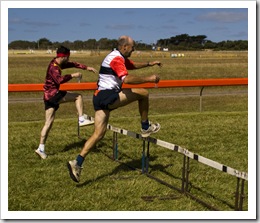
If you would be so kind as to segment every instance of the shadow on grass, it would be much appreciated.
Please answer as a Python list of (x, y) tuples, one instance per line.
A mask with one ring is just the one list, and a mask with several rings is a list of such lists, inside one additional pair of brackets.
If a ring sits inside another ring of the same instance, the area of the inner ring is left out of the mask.
[[(135, 169), (134, 168), (130, 168), (125, 164), (120, 164), (120, 165), (115, 168), (115, 169), (108, 173), (103, 174), (99, 176), (94, 179), (91, 179), (84, 182), (76, 185), (76, 187), (80, 187), (78, 188), (84, 187), (90, 184), (108, 177), (115, 176), (119, 173), (125, 171), (125, 172), (130, 171), (135, 171)], [(136, 163), (141, 161), (139, 160), (135, 160), (131, 161), (131, 164)], [(120, 176), (117, 178), (120, 179)], [(96, 150), (99, 152), (101, 151)]]
[(71, 144), (65, 146), (63, 150), (62, 151), (62, 152), (66, 152), (70, 150), (72, 150), (79, 147), (83, 147), (86, 141), (87, 140), (80, 140), (82, 141), (75, 142)]
[[(121, 151), (118, 155), (118, 160), (113, 159), (113, 150), (110, 144), (105, 140), (101, 140), (98, 144), (91, 152), (99, 153), (104, 155), (108, 158), (120, 164), (110, 172), (101, 175), (94, 179), (89, 179), (82, 183), (76, 185), (76, 187), (81, 188), (86, 186), (90, 184), (101, 180), (108, 177), (115, 176), (116, 179), (121, 179), (120, 175), (117, 175), (121, 172), (133, 171), (137, 171), (142, 172), (142, 151), (140, 151), (140, 158), (134, 158), (125, 153)], [(157, 171), (162, 173), (166, 176), (177, 180), (182, 181), (182, 178), (175, 175), (166, 170), (170, 167), (174, 165), (173, 164), (149, 164), (149, 174)], [(189, 183), (189, 187), (188, 191), (191, 192), (192, 189), (198, 191), (203, 196), (210, 197), (226, 206), (233, 209), (235, 207), (228, 202), (206, 191), (199, 187), (194, 186), (192, 183)], [(82, 148), (87, 140), (81, 139), (80, 141), (72, 143), (64, 147), (62, 152), (66, 152), (79, 147)], [(155, 161), (159, 156), (149, 156), (149, 162)], [(164, 182), (161, 179), (159, 182), (160, 183)], [(125, 176), (122, 177), (125, 178)]]
[[(225, 205), (230, 208), (233, 209), (235, 208), (235, 205), (219, 197), (217, 197), (217, 196), (210, 193), (205, 190), (202, 189), (202, 188), (195, 186), (191, 183), (190, 182), (190, 187), (189, 191), (191, 194), (191, 190), (195, 190), (203, 196), (209, 197), (223, 204), (224, 205)], [(235, 198), (235, 195), (234, 196)]]
[[(81, 140), (77, 142), (75, 142), (65, 146), (62, 151), (62, 152), (66, 152), (71, 150), (75, 150), (76, 148), (80, 148), (82, 149), (84, 145), (87, 140), (83, 139), (79, 139)], [(91, 152), (99, 152), (96, 148), (96, 147), (92, 149)]]
[[(109, 147), (105, 141), (101, 141), (98, 145), (98, 148), (91, 150), (94, 151), (99, 152), (101, 153), (110, 159), (120, 164), (116, 168), (109, 173), (103, 174), (96, 178), (91, 180), (88, 180), (80, 184), (77, 184), (77, 187), (83, 187), (96, 181), (102, 180), (103, 178), (110, 177), (114, 175), (116, 175), (120, 172), (125, 171), (139, 171), (140, 174), (142, 171), (142, 155), (140, 151), (140, 158), (137, 159), (129, 156), (126, 153), (120, 152), (119, 157), (117, 160), (113, 159), (113, 151), (110, 145)], [(150, 166), (150, 170), (156, 169), (156, 171), (160, 171), (173, 178), (182, 180), (181, 179), (181, 178), (175, 176), (166, 171), (166, 168), (170, 167), (169, 166), (169, 165), (163, 165), (155, 164), (157, 165), (152, 165)], [(150, 156), (148, 161), (155, 161), (157, 158), (157, 156)], [(120, 179), (120, 176), (117, 178)]]
[[(140, 154), (140, 159), (134, 159), (128, 155), (124, 153), (120, 152), (118, 160), (114, 160), (112, 156), (113, 155), (113, 151), (111, 147), (107, 145), (106, 141), (101, 141), (98, 146), (98, 148), (91, 150), (94, 151), (99, 152), (109, 158), (119, 163), (119, 164), (115, 169), (108, 173), (103, 174), (94, 179), (91, 179), (84, 182), (76, 185), (76, 187), (81, 188), (95, 182), (114, 175), (116, 179), (124, 179), (127, 177), (125, 176), (117, 176), (118, 173), (125, 171), (137, 171), (142, 172), (142, 162), (141, 151)], [(189, 187), (191, 187), (188, 189), (189, 193), (192, 189), (196, 190), (201, 193), (202, 197), (207, 196), (205, 197), (210, 197), (226, 206), (233, 209), (234, 207), (235, 206), (226, 201), (206, 191), (199, 187), (192, 185), (192, 183), (189, 183)], [(159, 171), (169, 177), (182, 181), (182, 177), (178, 177), (167, 171), (167, 167), (168, 168), (172, 166), (172, 164), (166, 165), (160, 164), (156, 164), (154, 165), (150, 165), (149, 168), (149, 175), (153, 172)], [(157, 158), (157, 156), (150, 156), (148, 161), (155, 161)], [(167, 186), (167, 185), (166, 181), (160, 180), (158, 182)], [(169, 186), (168, 186), (169, 188), (173, 188)], [(110, 148), (109, 150), (106, 148)], [(127, 160), (129, 161), (124, 161)], [(132, 177), (134, 176), (129, 176)], [(157, 179), (159, 178), (154, 178)]]

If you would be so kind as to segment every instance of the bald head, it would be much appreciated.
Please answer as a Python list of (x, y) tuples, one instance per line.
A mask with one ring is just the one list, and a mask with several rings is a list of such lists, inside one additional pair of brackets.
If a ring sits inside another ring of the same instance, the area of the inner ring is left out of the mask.
[(119, 36), (118, 43), (118, 47), (119, 49), (123, 47), (125, 45), (130, 45), (128, 44), (133, 45), (134, 45), (134, 41), (131, 37), (124, 35), (120, 37)]
[(130, 57), (132, 52), (135, 50), (134, 47), (135, 44), (133, 39), (131, 37), (127, 36), (124, 35), (124, 36), (119, 37), (118, 42), (118, 49), (122, 55), (126, 58)]

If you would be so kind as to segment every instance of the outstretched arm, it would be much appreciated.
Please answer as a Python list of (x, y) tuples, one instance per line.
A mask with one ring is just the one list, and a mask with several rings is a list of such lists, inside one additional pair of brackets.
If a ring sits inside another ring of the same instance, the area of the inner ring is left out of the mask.
[(124, 79), (124, 83), (127, 84), (134, 84), (151, 83), (158, 83), (160, 81), (160, 77), (158, 75), (154, 74), (149, 76), (143, 77), (137, 76), (131, 74), (127, 75)]
[(131, 70), (132, 69), (138, 69), (152, 66), (157, 65), (160, 67), (162, 66), (161, 62), (160, 61), (144, 62), (136, 62), (129, 60), (127, 61), (126, 59), (126, 65), (127, 69)]
[(91, 67), (88, 66), (86, 69), (87, 70), (94, 73), (97, 73), (97, 70), (95, 68)]
[(95, 68), (87, 66), (88, 65), (77, 63), (79, 62), (68, 62), (64, 65), (63, 65), (62, 69), (71, 68), (76, 68), (84, 70), (87, 70), (91, 72), (97, 73), (97, 70)]

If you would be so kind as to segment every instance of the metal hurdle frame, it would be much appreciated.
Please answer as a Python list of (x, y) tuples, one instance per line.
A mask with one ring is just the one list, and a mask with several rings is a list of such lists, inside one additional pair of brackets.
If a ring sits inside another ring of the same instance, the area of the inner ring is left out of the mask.
[[(154, 179), (172, 188), (177, 190), (182, 193), (189, 196), (197, 201), (202, 204), (213, 210), (218, 210), (218, 209), (205, 202), (189, 193), (188, 189), (189, 181), (189, 175), (190, 171), (189, 167), (190, 159), (193, 159), (208, 166), (212, 167), (226, 173), (237, 177), (237, 183), (235, 195), (235, 211), (242, 211), (243, 207), (243, 201), (245, 197), (244, 190), (244, 185), (245, 181), (248, 181), (248, 173), (240, 171), (206, 158), (197, 154), (195, 154), (186, 149), (174, 144), (151, 137), (143, 138), (140, 134), (123, 129), (111, 126), (109, 123), (106, 128), (113, 131), (113, 140), (112, 138), (113, 146), (113, 159), (117, 161), (118, 159), (118, 134), (129, 136), (133, 138), (138, 139), (143, 141), (142, 158), (142, 168), (141, 172)], [(175, 187), (153, 176), (148, 173), (149, 167), (150, 147), (150, 143), (152, 143), (176, 152), (183, 154), (182, 182), (181, 189)]]
[[(242, 211), (243, 207), (243, 202), (245, 197), (244, 190), (244, 185), (245, 181), (248, 181), (248, 173), (240, 171), (206, 158), (197, 154), (195, 154), (186, 149), (174, 144), (151, 137), (143, 138), (140, 134), (127, 130), (111, 126), (113, 125), (108, 124), (107, 129), (113, 132), (112, 144), (113, 154), (112, 159), (118, 162), (118, 134), (129, 136), (136, 139), (142, 140), (143, 148), (142, 147), (141, 170), (142, 174), (145, 174), (149, 177), (154, 179), (163, 184), (184, 194), (188, 196), (212, 210), (219, 210), (191, 194), (188, 190), (189, 182), (189, 178), (190, 168), (189, 170), (190, 159), (192, 159), (231, 175), (237, 177), (237, 183), (235, 195), (235, 211)], [(152, 143), (176, 152), (183, 154), (182, 180), (182, 184), (181, 189), (176, 187), (161, 180), (155, 177), (148, 173), (149, 168), (150, 148), (150, 143)], [(80, 135), (80, 128), (77, 121), (78, 129), (78, 139), (83, 139)], [(90, 118), (93, 119), (93, 117)]]

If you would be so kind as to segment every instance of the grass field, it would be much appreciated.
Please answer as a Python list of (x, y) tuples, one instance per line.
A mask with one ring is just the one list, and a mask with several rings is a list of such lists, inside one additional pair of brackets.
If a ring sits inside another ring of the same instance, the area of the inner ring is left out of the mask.
[[(112, 155), (112, 132), (108, 131), (105, 137), (86, 158), (80, 184), (75, 184), (69, 177), (65, 162), (76, 158), (85, 141), (77, 139), (76, 110), (74, 104), (70, 103), (61, 105), (57, 113), (55, 122), (46, 144), (46, 151), (49, 156), (46, 160), (41, 160), (33, 153), (39, 142), (40, 131), (44, 123), (44, 113), (42, 99), (42, 93), (8, 93), (8, 211), (210, 211), (210, 209), (190, 198), (150, 178), (136, 170), (130, 169), (127, 165), (140, 169), (141, 165), (142, 142), (119, 134), (119, 163), (107, 157)], [(248, 100), (247, 87), (243, 86), (239, 87), (214, 87), (203, 89), (203, 112), (199, 112), (199, 96), (200, 88), (150, 89), (150, 120), (159, 122), (162, 127), (155, 137), (162, 140), (179, 145), (194, 153), (241, 171), (248, 172)], [(171, 58), (170, 53), (140, 52), (132, 56), (133, 60), (147, 61), (160, 60), (163, 64), (162, 68), (155, 67), (134, 71), (137, 75), (146, 75), (152, 73), (158, 73), (162, 79), (187, 79), (247, 77), (248, 67), (247, 52), (182, 52), (186, 55), (181, 58)], [(190, 192), (201, 199), (220, 210), (229, 211), (234, 210), (236, 184), (237, 180), (232, 176), (192, 160), (190, 166)], [(43, 83), (48, 63), (53, 55), (48, 55), (43, 52), (38, 54), (19, 54), (10, 51), (9, 56), (8, 83)], [(149, 173), (168, 183), (177, 187), (181, 188), (182, 155), (155, 145), (151, 145), (150, 152), (150, 164)], [(110, 125), (138, 132), (140, 127), (137, 104), (135, 103), (111, 112)], [(88, 52), (71, 55), (71, 60), (80, 62), (99, 69), (100, 63), (107, 52), (101, 52), (99, 56)], [(92, 92), (83, 91), (85, 112), (94, 116), (91, 99)], [(87, 139), (93, 131), (93, 126), (81, 128), (81, 134)], [(83, 71), (85, 76), (82, 81), (97, 81), (97, 75)], [(246, 181), (243, 210), (248, 210), (248, 186)], [(74, 69), (64, 70), (63, 74), (72, 73)], [(147, 197), (153, 197), (147, 202)]]

